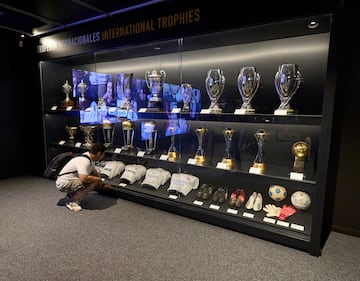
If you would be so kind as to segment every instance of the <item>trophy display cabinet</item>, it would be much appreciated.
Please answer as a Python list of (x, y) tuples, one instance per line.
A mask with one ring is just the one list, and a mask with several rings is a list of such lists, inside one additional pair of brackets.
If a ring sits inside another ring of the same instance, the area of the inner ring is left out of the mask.
[[(331, 229), (331, 223), (335, 182), (331, 180), (334, 173), (332, 142), (335, 96), (335, 90), (332, 84), (334, 72), (332, 68), (334, 53), (332, 46), (333, 16), (329, 13), (310, 18), (300, 18), (253, 26), (158, 41), (39, 61), (43, 99), (43, 109), (46, 163), (60, 151), (86, 151), (93, 142), (106, 143), (107, 149), (104, 161), (120, 161), (126, 165), (134, 165), (134, 181), (124, 182), (121, 174), (105, 179), (114, 187), (107, 193), (127, 199), (308, 252), (318, 257)], [(112, 97), (107, 98), (107, 84), (110, 80)], [(152, 179), (145, 180), (149, 168), (154, 173)], [(135, 165), (144, 166), (147, 170), (137, 170)], [(316, 20), (315, 26), (311, 26), (310, 20)]]

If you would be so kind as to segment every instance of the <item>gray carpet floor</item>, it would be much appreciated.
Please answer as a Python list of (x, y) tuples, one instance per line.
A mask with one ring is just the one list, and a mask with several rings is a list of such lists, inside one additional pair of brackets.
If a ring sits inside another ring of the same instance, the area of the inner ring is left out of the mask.
[(201, 222), (133, 202), (96, 193), (89, 194), (83, 201), (83, 211), (75, 213), (62, 206), (63, 193), (56, 190), (53, 182), (41, 177), (26, 176), (0, 180), (0, 281), (55, 281), (59, 280), (94, 281), (210, 281), (226, 281), (231, 280), (242, 281), (282, 280), (301, 281), (360, 281), (360, 238), (334, 232), (331, 233), (320, 257), (314, 257), (307, 253), (226, 229)]

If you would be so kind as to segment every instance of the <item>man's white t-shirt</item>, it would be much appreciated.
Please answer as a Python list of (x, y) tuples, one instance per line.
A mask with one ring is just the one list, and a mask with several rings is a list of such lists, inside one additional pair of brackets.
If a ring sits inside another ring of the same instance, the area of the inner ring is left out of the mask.
[[(95, 169), (95, 163), (94, 161), (90, 161), (87, 157), (83, 157), (79, 156), (81, 157), (75, 157), (70, 160), (63, 168), (60, 172), (59, 174), (65, 174), (63, 175), (58, 177), (56, 181), (56, 187), (58, 188), (62, 188), (67, 184), (69, 180), (73, 180), (74, 179), (79, 178), (79, 174), (81, 174), (90, 175), (93, 170)], [(85, 152), (84, 154), (90, 157), (90, 156), (89, 152)], [(72, 172), (70, 173), (67, 172)], [(63, 173), (68, 173), (66, 174)]]

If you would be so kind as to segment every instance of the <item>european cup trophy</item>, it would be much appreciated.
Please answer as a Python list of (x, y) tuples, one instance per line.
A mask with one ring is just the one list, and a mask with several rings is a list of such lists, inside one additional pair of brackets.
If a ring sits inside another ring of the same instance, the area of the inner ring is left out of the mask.
[(235, 113), (242, 114), (250, 114), (255, 113), (255, 108), (254, 110), (251, 104), (251, 101), (255, 95), (259, 87), (260, 81), (260, 76), (255, 67), (251, 66), (242, 67), (238, 76), (237, 80), (237, 84), (243, 103), (240, 109), (236, 109)]
[(122, 149), (127, 150), (132, 150), (134, 147), (133, 143), (134, 135), (134, 121), (133, 121), (129, 119), (125, 119), (127, 120), (122, 121), (122, 125), (123, 141), (124, 145), (123, 145)]
[(84, 145), (88, 147), (92, 146), (94, 143), (94, 133), (97, 126), (91, 125), (82, 125), (80, 126), (79, 126), (81, 131), (84, 133), (85, 137), (85, 143)]
[(250, 169), (250, 171), (258, 174), (263, 174), (265, 171), (265, 165), (263, 157), (263, 149), (264, 141), (268, 135), (268, 133), (263, 129), (258, 129), (254, 134), (255, 137), (257, 142), (258, 148), (257, 154), (254, 161), (252, 166)]
[(104, 145), (107, 147), (111, 147), (113, 143), (114, 128), (113, 124), (109, 121), (108, 120), (104, 120), (102, 125), (104, 141)]
[(222, 113), (222, 109), (218, 106), (218, 101), (222, 94), (224, 89), (225, 82), (225, 78), (223, 74), (223, 70), (219, 69), (210, 69), (205, 80), (205, 84), (207, 93), (210, 99), (211, 105), (210, 103), (209, 109), (210, 113), (215, 113), (217, 114)]
[(231, 147), (232, 143), (232, 138), (235, 132), (235, 130), (231, 128), (226, 128), (223, 132), (223, 133), (225, 140), (225, 152), (224, 157), (223, 157), (221, 162), (224, 164), (225, 164), (226, 169), (231, 170), (234, 166), (234, 159), (233, 159)]
[(190, 112), (190, 103), (192, 95), (192, 88), (191, 84), (185, 83), (183, 84), (181, 84), (180, 93), (183, 103), (182, 111), (185, 112)]
[(279, 96), (281, 102), (278, 108), (274, 112), (275, 115), (282, 115), (293, 114), (294, 112), (290, 105), (290, 101), (298, 89), (300, 85), (301, 81), (301, 74), (297, 65), (295, 64), (283, 64), (278, 66), (279, 67), (274, 79), (276, 90)]
[(66, 97), (61, 103), (61, 109), (66, 109), (68, 107), (73, 107), (74, 105), (74, 101), (70, 99), (70, 94), (72, 90), (72, 88), (70, 84), (69, 85), (68, 80), (66, 80), (66, 82), (62, 85), (62, 89)]
[(155, 70), (145, 72), (145, 81), (151, 93), (151, 96), (148, 101), (148, 108), (153, 109), (151, 110), (159, 111), (161, 110), (162, 100), (160, 96), (160, 93), (164, 83), (166, 76), (166, 72), (163, 70), (158, 71), (154, 69)]
[(298, 173), (304, 173), (304, 162), (307, 157), (309, 153), (309, 144), (303, 141), (297, 141), (299, 142), (295, 142), (292, 146), (292, 153), (295, 157), (293, 168), (293, 172)]
[(70, 142), (74, 142), (75, 138), (78, 128), (77, 126), (66, 126), (65, 129), (69, 136), (69, 140)]
[(85, 97), (85, 94), (88, 89), (88, 87), (86, 83), (85, 84), (83, 80), (80, 81), (82, 82), (78, 84), (78, 92), (80, 93), (80, 97), (79, 98), (78, 103), (80, 110), (84, 110), (89, 106), (89, 102), (88, 101)]
[(143, 124), (143, 137), (145, 141), (145, 152), (146, 154), (150, 154), (154, 152), (156, 150), (157, 134), (157, 126), (155, 122), (156, 121), (148, 120), (150, 121), (145, 121)]
[(195, 153), (195, 163), (198, 165), (202, 165), (206, 162), (205, 153), (203, 146), (203, 138), (207, 130), (205, 127), (201, 126), (197, 128), (196, 127), (195, 131), (198, 141), (198, 145), (197, 149)]

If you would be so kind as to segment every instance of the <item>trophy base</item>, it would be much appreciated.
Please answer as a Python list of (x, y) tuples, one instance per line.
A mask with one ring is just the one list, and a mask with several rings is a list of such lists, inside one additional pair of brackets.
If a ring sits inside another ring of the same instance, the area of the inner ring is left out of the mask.
[(195, 159), (195, 163), (198, 165), (202, 165), (204, 164), (206, 159), (205, 160), (205, 156), (201, 156), (197, 155), (193, 158)]
[(157, 98), (153, 98), (149, 100), (147, 106), (148, 104), (147, 108), (148, 106), (148, 111), (161, 111), (162, 106), (162, 102), (161, 99)]
[(292, 109), (277, 109), (274, 111), (274, 115), (289, 115), (294, 114), (294, 110)]
[(263, 163), (258, 163), (254, 162), (252, 166), (249, 171), (251, 173), (260, 174), (264, 174), (265, 170), (265, 164)]
[(220, 108), (209, 108), (209, 113), (212, 114), (221, 114), (222, 113), (222, 109)]
[(73, 108), (75, 104), (74, 101), (70, 100), (65, 100), (61, 102), (61, 109)]
[(175, 162), (177, 159), (177, 153), (175, 152), (168, 152), (168, 161), (170, 161)]
[(223, 158), (221, 162), (221, 163), (225, 165), (226, 169), (230, 170), (233, 169), (234, 165), (234, 160), (230, 158)]
[(255, 109), (245, 109), (239, 108), (241, 109), (236, 109), (234, 112), (234, 114), (243, 115), (249, 114), (253, 114), (255, 113)]

